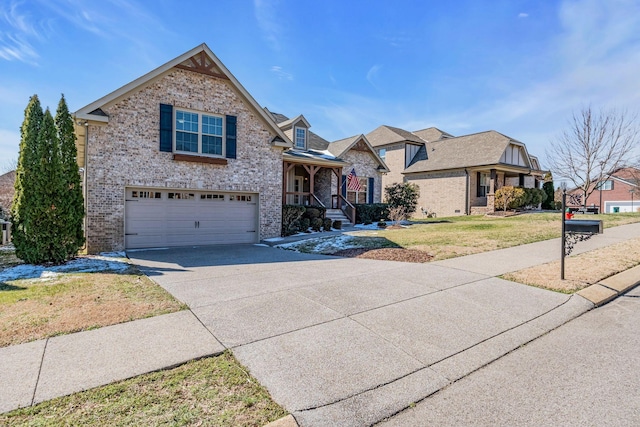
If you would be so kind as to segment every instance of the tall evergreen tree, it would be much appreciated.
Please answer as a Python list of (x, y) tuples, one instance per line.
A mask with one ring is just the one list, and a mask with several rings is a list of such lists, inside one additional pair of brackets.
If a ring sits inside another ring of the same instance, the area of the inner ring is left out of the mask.
[(545, 181), (543, 185), (543, 190), (547, 195), (546, 199), (542, 202), (542, 208), (545, 209), (551, 210), (555, 209), (554, 192), (554, 186), (553, 179), (551, 173), (548, 173), (545, 177)]
[(61, 230), (64, 226), (60, 213), (59, 206), (63, 199), (64, 194), (61, 161), (60, 145), (54, 119), (47, 107), (45, 112), (38, 145), (38, 150), (40, 165), (39, 173), (36, 179), (40, 183), (38, 187), (39, 209), (39, 224), (38, 239), (43, 241), (43, 251), (38, 262), (50, 262), (59, 263), (66, 260)]
[(25, 110), (25, 117), (21, 129), (21, 136), (19, 156), (16, 172), (14, 201), (11, 210), (12, 232), (12, 240), (16, 249), (16, 256), (24, 260), (31, 260), (35, 258), (34, 254), (40, 251), (31, 243), (35, 240), (33, 236), (39, 225), (34, 221), (35, 201), (34, 188), (35, 190), (34, 173), (38, 167), (38, 163), (36, 152), (44, 115), (40, 102), (37, 95), (33, 95), (30, 100)]
[(73, 120), (69, 112), (64, 95), (62, 95), (56, 113), (55, 120), (60, 146), (62, 191), (57, 210), (61, 223), (59, 232), (61, 236), (64, 253), (67, 259), (75, 256), (84, 243), (83, 221), (84, 215), (84, 203), (80, 176), (78, 168), (76, 142)]
[(35, 94), (31, 99), (26, 111), (21, 133), (22, 135), (15, 187), (16, 191), (12, 212), (12, 219), (14, 230), (14, 243), (18, 257), (29, 263), (42, 263), (46, 262), (61, 263), (76, 255), (83, 242), (82, 222), (83, 216), (83, 199), (76, 158), (75, 138), (72, 119), (63, 96), (60, 102), (55, 121), (48, 108), (44, 113)]

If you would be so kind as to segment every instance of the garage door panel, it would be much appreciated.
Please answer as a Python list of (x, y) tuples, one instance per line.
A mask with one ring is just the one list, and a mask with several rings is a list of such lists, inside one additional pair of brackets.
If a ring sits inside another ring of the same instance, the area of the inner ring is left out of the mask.
[[(258, 194), (244, 194), (166, 190), (148, 190), (140, 189), (127, 189), (125, 229), (125, 244), (127, 248), (134, 248), (236, 243), (254, 243), (258, 241)], [(173, 198), (169, 198), (170, 192)]]

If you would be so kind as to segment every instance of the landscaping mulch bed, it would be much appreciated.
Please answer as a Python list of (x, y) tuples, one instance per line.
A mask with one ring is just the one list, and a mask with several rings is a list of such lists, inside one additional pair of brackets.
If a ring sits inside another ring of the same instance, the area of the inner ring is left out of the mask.
[(353, 249), (346, 249), (335, 252), (332, 255), (344, 257), (350, 257), (381, 260), (406, 262), (423, 263), (428, 262), (434, 257), (423, 251), (400, 248), (381, 248), (377, 249), (363, 248), (355, 248)]

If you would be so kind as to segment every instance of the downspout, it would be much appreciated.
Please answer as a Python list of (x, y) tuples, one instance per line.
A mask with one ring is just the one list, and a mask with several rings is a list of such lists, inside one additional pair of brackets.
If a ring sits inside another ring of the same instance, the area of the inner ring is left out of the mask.
[(86, 120), (83, 124), (85, 128), (85, 136), (84, 159), (83, 188), (83, 197), (84, 211), (83, 226), (85, 241), (83, 246), (83, 250), (86, 251), (87, 249), (87, 238), (88, 216), (88, 206), (87, 197), (88, 191), (87, 187), (88, 163), (88, 152), (89, 130), (88, 122)]
[(469, 173), (467, 169), (465, 167), (464, 172), (465, 170), (466, 183), (465, 181), (466, 186), (465, 191), (465, 215), (469, 215), (469, 185), (470, 187), (469, 180)]

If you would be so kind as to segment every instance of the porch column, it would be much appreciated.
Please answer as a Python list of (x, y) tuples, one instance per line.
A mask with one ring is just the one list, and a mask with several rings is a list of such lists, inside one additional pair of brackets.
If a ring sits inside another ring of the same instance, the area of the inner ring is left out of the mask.
[[(335, 168), (331, 168), (331, 171), (336, 175), (337, 181), (336, 194), (338, 195), (337, 200), (337, 209), (341, 209), (342, 205), (342, 201), (340, 197), (338, 196), (341, 194), (342, 176), (342, 167), (337, 167)], [(333, 202), (332, 204), (332, 209), (333, 207)], [(332, 198), (333, 200), (333, 196), (332, 194)]]
[(495, 193), (497, 177), (497, 173), (496, 169), (491, 169), (490, 171), (489, 194), (487, 194), (487, 212), (491, 213), (495, 211)]
[(286, 195), (288, 183), (288, 172), (295, 167), (295, 164), (293, 163), (288, 162), (284, 161), (283, 164), (282, 195), (282, 205), (287, 204), (287, 195)]
[(308, 173), (309, 173), (310, 179), (310, 188), (309, 186), (311, 197), (308, 203), (312, 204), (312, 202), (311, 198), (315, 198), (314, 195), (314, 187), (315, 181), (314, 179), (315, 175), (321, 167), (321, 166), (303, 164), (303, 166)]

